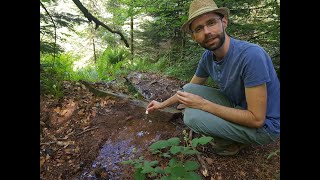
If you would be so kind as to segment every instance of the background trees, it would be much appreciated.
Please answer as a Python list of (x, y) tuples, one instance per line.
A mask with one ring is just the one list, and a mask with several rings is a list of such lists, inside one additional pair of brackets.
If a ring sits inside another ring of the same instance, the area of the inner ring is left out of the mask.
[[(56, 72), (55, 65), (62, 62), (68, 63), (73, 71), (67, 72), (69, 79), (74, 80), (85, 79), (94, 81), (109, 80), (115, 79), (120, 74), (124, 74), (132, 70), (149, 71), (156, 71), (188, 81), (192, 76), (203, 50), (188, 35), (180, 31), (180, 27), (188, 17), (188, 8), (191, 0), (83, 0), (79, 1), (88, 11), (95, 18), (110, 28), (109, 30), (88, 19), (82, 11), (76, 6), (75, 1), (59, 0), (40, 0), (40, 52), (41, 56), (40, 63), (45, 67), (50, 67), (52, 71)], [(258, 44), (264, 48), (271, 56), (279, 77), (280, 67), (280, 0), (221, 0), (216, 2), (218, 6), (224, 6), (229, 8), (231, 12), (227, 31), (230, 36)], [(128, 41), (129, 47), (127, 47), (120, 35), (111, 31), (118, 31)], [(68, 59), (61, 60), (62, 55)]]

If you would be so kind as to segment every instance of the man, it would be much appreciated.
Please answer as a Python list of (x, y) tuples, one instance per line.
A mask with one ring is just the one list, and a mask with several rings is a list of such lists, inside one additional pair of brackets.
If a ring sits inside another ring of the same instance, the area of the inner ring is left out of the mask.
[[(280, 136), (280, 84), (272, 62), (269, 56), (260, 46), (247, 42), (235, 39), (231, 37), (225, 32), (228, 24), (229, 9), (224, 7), (218, 8), (214, 1), (210, 0), (195, 0), (190, 4), (188, 21), (183, 24), (182, 30), (190, 34), (193, 40), (200, 44), (205, 50), (200, 60), (195, 74), (189, 83), (183, 87), (183, 91), (179, 91), (173, 96), (163, 102), (152, 101), (147, 107), (148, 112), (167, 107), (175, 103), (181, 103), (185, 105), (184, 114), (184, 123), (195, 132), (214, 137), (214, 148), (217, 154), (222, 155), (234, 155), (238, 153), (241, 148), (251, 144), (257, 144), (261, 145), (273, 142)], [(219, 89), (212, 88), (203, 85), (209, 76), (219, 85)]]

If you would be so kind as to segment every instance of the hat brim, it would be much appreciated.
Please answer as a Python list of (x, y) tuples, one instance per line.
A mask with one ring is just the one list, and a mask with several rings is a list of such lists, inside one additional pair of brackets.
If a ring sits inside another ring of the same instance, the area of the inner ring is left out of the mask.
[(187, 33), (191, 34), (191, 32), (189, 28), (190, 24), (198, 17), (206, 13), (213, 12), (219, 13), (227, 17), (229, 17), (230, 12), (228, 8), (224, 7), (219, 7), (221, 8), (213, 9), (206, 9), (202, 11), (200, 11), (197, 13), (186, 22), (182, 25), (181, 29), (183, 32), (187, 32)]

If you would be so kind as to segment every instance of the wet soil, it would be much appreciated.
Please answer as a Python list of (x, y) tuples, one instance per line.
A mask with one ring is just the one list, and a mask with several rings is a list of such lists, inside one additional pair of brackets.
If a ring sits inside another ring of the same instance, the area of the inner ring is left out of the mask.
[[(147, 160), (156, 160), (165, 165), (169, 160), (153, 156), (147, 148), (154, 142), (175, 137), (184, 138), (183, 131), (189, 129), (183, 124), (182, 113), (170, 113), (157, 111), (145, 115), (145, 108), (136, 106), (126, 99), (111, 96), (103, 97), (98, 97), (89, 91), (83, 84), (75, 82), (64, 82), (64, 88), (65, 96), (58, 101), (49, 95), (41, 95), (40, 101), (40, 179), (54, 180), (59, 179), (133, 179), (134, 169), (131, 165), (123, 165), (121, 161), (138, 158), (142, 156)], [(197, 149), (201, 154), (201, 158), (205, 160), (210, 176), (204, 177), (200, 169), (196, 172), (204, 179), (280, 179), (280, 156), (277, 152), (280, 148), (280, 139), (274, 143), (266, 146), (251, 146), (241, 151), (237, 156), (225, 157), (214, 154), (210, 145), (204, 145)], [(132, 73), (127, 78), (135, 88), (142, 94), (144, 99), (148, 101), (155, 99), (161, 101), (166, 99), (175, 93), (185, 82), (156, 74)], [(126, 81), (122, 79), (111, 83), (94, 83), (96, 88), (135, 96), (135, 92), (131, 91), (124, 85)], [(198, 161), (194, 155), (187, 158)], [(194, 134), (194, 138), (201, 135)]]

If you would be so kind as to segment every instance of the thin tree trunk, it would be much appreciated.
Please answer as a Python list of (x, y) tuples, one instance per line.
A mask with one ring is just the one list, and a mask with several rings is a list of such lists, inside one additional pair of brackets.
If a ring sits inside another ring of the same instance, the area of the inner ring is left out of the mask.
[(54, 27), (55, 37), (54, 36), (55, 40), (54, 47), (53, 62), (55, 62), (56, 47), (57, 36), (56, 33), (56, 26), (52, 17), (45, 7), (41, 2), (40, 0), (40, 3), (42, 7), (46, 12), (50, 18), (52, 22)]
[(94, 35), (92, 39), (93, 41), (93, 47), (94, 55), (94, 59), (95, 65), (97, 60), (96, 54), (95, 47)]
[(131, 38), (131, 60), (133, 60), (134, 54), (133, 38), (133, 15), (131, 15), (131, 20), (130, 24), (131, 28), (131, 34), (130, 32)]
[(96, 54), (95, 45), (95, 31), (96, 33), (95, 28), (90, 28), (91, 31), (92, 41), (93, 50), (94, 60), (95, 65), (97, 60)]

